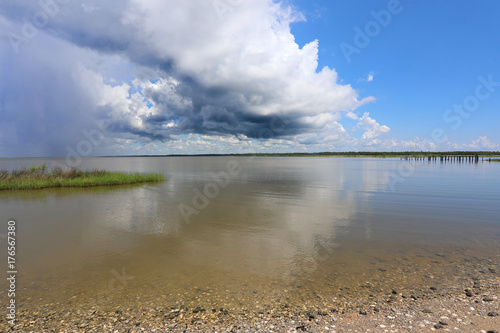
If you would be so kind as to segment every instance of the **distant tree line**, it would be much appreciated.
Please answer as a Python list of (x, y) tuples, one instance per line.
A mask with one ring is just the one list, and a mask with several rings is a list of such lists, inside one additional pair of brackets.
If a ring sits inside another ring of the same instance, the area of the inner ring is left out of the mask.
[(205, 156), (250, 156), (273, 157), (327, 157), (331, 156), (344, 157), (401, 157), (446, 156), (479, 156), (483, 157), (500, 156), (500, 151), (449, 151), (445, 152), (427, 151), (428, 152), (420, 151), (386, 152), (360, 151), (349, 151), (347, 152), (325, 152), (303, 153), (299, 152), (287, 153), (254, 153), (232, 154), (194, 154), (190, 155), (186, 154), (164, 155), (133, 155), (136, 157), (158, 157)]

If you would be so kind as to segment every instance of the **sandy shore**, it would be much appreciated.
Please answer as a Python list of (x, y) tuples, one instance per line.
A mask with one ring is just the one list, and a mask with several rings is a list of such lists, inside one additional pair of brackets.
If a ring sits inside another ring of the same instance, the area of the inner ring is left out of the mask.
[(3, 332), (429, 332), (433, 331), (454, 332), (497, 332), (500, 328), (500, 278), (496, 276), (487, 281), (473, 281), (460, 292), (453, 290), (439, 290), (434, 288), (412, 295), (394, 290), (387, 294), (373, 295), (363, 302), (344, 303), (332, 308), (317, 308), (297, 305), (277, 304), (274, 308), (259, 312), (230, 309), (206, 309), (199, 307), (142, 307), (105, 309), (98, 306), (69, 308), (56, 310), (57, 306), (41, 307), (34, 310), (19, 309), (16, 325), (12, 328), (3, 317), (0, 326)]

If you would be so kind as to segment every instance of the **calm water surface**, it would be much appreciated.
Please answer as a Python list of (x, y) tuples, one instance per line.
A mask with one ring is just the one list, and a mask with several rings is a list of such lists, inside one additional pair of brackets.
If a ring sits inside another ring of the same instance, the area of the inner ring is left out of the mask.
[[(161, 302), (186, 305), (194, 303), (235, 308), (262, 308), (284, 298), (289, 302), (307, 302), (314, 298), (326, 303), (335, 297), (363, 291), (362, 285), (370, 286), (372, 292), (384, 292), (392, 287), (406, 288), (451, 283), (479, 270), (498, 265), (500, 237), (500, 163), (469, 164), (416, 162), (413, 174), (396, 184), (391, 182), (402, 162), (398, 159), (330, 158), (152, 157), (148, 158), (85, 158), (81, 167), (137, 172), (162, 172), (168, 180), (159, 184), (81, 189), (52, 189), (16, 192), (0, 191), (0, 210), (4, 234), (8, 219), (17, 220), (17, 247), (19, 302), (26, 307), (48, 304), (67, 308), (87, 304), (110, 306), (127, 303), (155, 304)], [(65, 161), (54, 159), (0, 159), (0, 169), (12, 169), (44, 162)], [(2, 248), (1, 267), (6, 267), (6, 253)]]

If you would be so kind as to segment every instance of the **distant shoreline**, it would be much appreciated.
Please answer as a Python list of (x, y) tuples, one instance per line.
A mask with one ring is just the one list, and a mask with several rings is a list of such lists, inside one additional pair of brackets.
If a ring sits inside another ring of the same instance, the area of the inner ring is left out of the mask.
[[(365, 157), (388, 158), (417, 157), (430, 157), (451, 156), (478, 156), (483, 158), (500, 157), (500, 151), (453, 151), (433, 152), (429, 151), (425, 152), (420, 151), (392, 152), (325, 152), (303, 153), (298, 152), (290, 153), (252, 153), (230, 154), (176, 154), (154, 155), (112, 155), (90, 156), (85, 156), (80, 158), (119, 158), (142, 157), (222, 157)], [(0, 159), (60, 159), (67, 158), (63, 156), (45, 157), (31, 157), (22, 156), (18, 157), (0, 157)]]
[(158, 155), (142, 155), (94, 156), (95, 157), (104, 157), (108, 158), (113, 157), (220, 157), (299, 157), (370, 157), (389, 158), (410, 157), (445, 156), (464, 156), (495, 157), (500, 157), (500, 151), (457, 151), (435, 152), (417, 152), (413, 151), (401, 152), (368, 152), (326, 152), (304, 153), (295, 152), (293, 153), (253, 153), (231, 154), (180, 154)]

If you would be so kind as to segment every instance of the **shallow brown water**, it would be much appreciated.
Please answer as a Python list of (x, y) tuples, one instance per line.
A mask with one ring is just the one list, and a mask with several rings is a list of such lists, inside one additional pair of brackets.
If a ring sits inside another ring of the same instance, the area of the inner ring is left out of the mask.
[[(75, 189), (53, 189), (17, 192), (0, 192), (1, 232), (5, 233), (7, 220), (15, 218), (17, 225), (17, 301), (23, 309), (44, 306), (61, 309), (100, 307), (182, 306), (257, 311), (279, 305), (329, 307), (358, 298), (389, 294), (393, 288), (411, 293), (431, 288), (450, 289), (477, 275), (488, 277), (492, 268), (498, 270), (500, 230), (500, 163), (465, 164), (417, 162), (414, 173), (392, 188), (387, 172), (397, 174), (401, 161), (394, 159), (304, 158), (183, 157), (164, 158), (85, 158), (82, 167), (144, 172), (164, 172), (168, 179), (164, 183), (109, 188)], [(2, 159), (0, 169), (27, 166), (42, 162), (34, 159)], [(6, 267), (5, 241), (2, 243), (1, 267)], [(6, 286), (2, 281), (0, 293), (5, 300)]]

